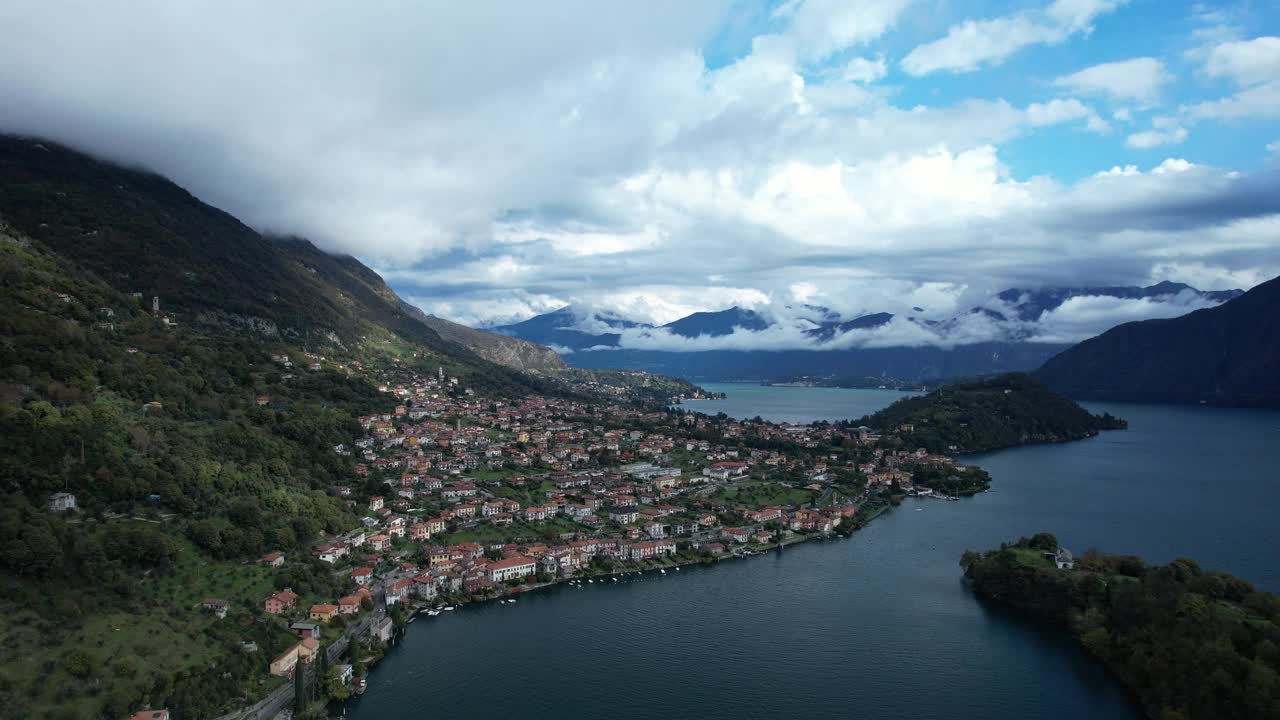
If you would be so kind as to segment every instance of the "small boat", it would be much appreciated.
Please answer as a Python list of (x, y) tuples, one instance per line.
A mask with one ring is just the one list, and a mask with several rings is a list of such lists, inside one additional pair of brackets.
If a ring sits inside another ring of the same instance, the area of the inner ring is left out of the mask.
[(427, 611), (428, 616), (435, 616), (439, 615), (441, 611), (437, 609), (432, 609)]
[(588, 579), (588, 583), (594, 583), (594, 580), (592, 579)]
[(442, 609), (445, 611), (452, 611), (456, 608), (453, 606), (447, 606)]
[(617, 577), (613, 577), (612, 580), (614, 582), (618, 582), (618, 578)]
[(517, 602), (517, 600), (513, 598), (508, 601), (508, 602), (513, 604)]
[(662, 574), (666, 574), (666, 570), (664, 569), (660, 569), (660, 571)]

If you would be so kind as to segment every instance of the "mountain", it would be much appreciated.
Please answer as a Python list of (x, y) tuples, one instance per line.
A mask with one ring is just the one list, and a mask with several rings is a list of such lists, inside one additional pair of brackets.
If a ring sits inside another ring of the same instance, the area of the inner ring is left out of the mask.
[[(211, 718), (259, 700), (276, 686), (265, 682), (271, 661), (299, 642), (286, 624), (264, 618), (262, 600), (273, 590), (292, 589), (301, 608), (355, 591), (348, 575), (314, 558), (315, 545), (358, 526), (365, 507), (343, 496), (337, 487), (363, 484), (359, 496), (385, 492), (381, 472), (363, 479), (360, 418), (423, 402), (403, 387), (430, 377), (431, 396), (490, 402), (535, 395), (591, 396), (661, 405), (701, 393), (683, 381), (640, 372), (569, 370), (551, 350), (421, 315), (355, 258), (329, 255), (301, 238), (263, 236), (158, 175), (115, 166), (46, 141), (0, 136), (0, 555), (0, 613), (10, 620), (4, 645), (19, 662), (0, 666), (0, 706), (14, 718), (122, 718), (140, 707), (177, 707), (183, 718)], [(286, 556), (280, 567), (256, 562), (268, 551)], [(206, 610), (206, 597), (230, 609), (222, 618)], [(49, 501), (74, 496), (74, 513)]]
[(824, 321), (818, 327), (808, 330), (806, 334), (821, 341), (829, 340), (834, 337), (852, 330), (877, 328), (890, 322), (894, 318), (893, 314), (882, 312), (860, 316), (848, 321), (830, 320)]
[(417, 307), (404, 303), (407, 312), (421, 321), (444, 339), (467, 348), (486, 360), (521, 371), (550, 371), (567, 367), (560, 355), (548, 347), (513, 337), (475, 329), (424, 313)]
[[(378, 386), (396, 383), (406, 372), (435, 373), (440, 367), (461, 381), (440, 390), (460, 396), (484, 386), (527, 394), (543, 383), (487, 362), (406, 314), (379, 277), (353, 259), (326, 255), (303, 240), (262, 236), (159, 176), (102, 163), (51, 143), (0, 137), (0, 403), (0, 612), (11, 621), (6, 647), (28, 662), (0, 668), (0, 705), (11, 718), (122, 718), (147, 705), (180, 707), (183, 718), (214, 718), (271, 690), (261, 683), (271, 660), (298, 641), (286, 628), (249, 615), (270, 589), (293, 588), (305, 605), (344, 592), (346, 581), (310, 557), (321, 534), (343, 531), (359, 523), (347, 503), (328, 489), (358, 477), (352, 447), (363, 434), (357, 416), (388, 412), (395, 402)], [(72, 493), (81, 516), (50, 512), (50, 495)], [(221, 620), (201, 609), (203, 597), (231, 602), (228, 616)], [(288, 555), (285, 567), (271, 568), (254, 561), (270, 550)]]
[(760, 331), (770, 327), (770, 320), (761, 313), (736, 306), (722, 311), (696, 313), (658, 327), (583, 308), (568, 306), (521, 322), (492, 328), (493, 332), (564, 350), (564, 358), (572, 367), (594, 369), (616, 368), (666, 374), (697, 381), (738, 380), (761, 382), (808, 376), (924, 380), (981, 375), (1035, 368), (1068, 345), (1060, 343), (987, 342), (944, 348), (934, 346), (818, 349), (819, 345), (845, 332), (881, 328), (895, 317), (889, 313), (872, 313), (845, 320), (827, 308), (804, 306), (804, 313), (816, 318), (799, 334), (812, 339), (815, 349), (670, 351), (620, 348), (623, 330), (659, 331), (685, 338), (717, 338), (739, 331)]
[(1056, 309), (1069, 300), (1078, 297), (1096, 296), (1129, 299), (1150, 299), (1174, 296), (1184, 293), (1190, 293), (1201, 298), (1221, 303), (1239, 296), (1244, 292), (1238, 289), (1219, 291), (1202, 291), (1182, 283), (1166, 281), (1151, 286), (1073, 287), (1053, 287), (1034, 289), (1013, 288), (1002, 291), (995, 296), (1000, 300), (1015, 307), (1018, 319), (1031, 322), (1039, 319), (1043, 313)]
[[(615, 347), (619, 344), (621, 334), (609, 332), (610, 329), (625, 329), (649, 326), (629, 321), (604, 313), (579, 311), (571, 306), (567, 306), (517, 323), (492, 327), (491, 331), (545, 345), (572, 350), (582, 350), (598, 346)], [(584, 327), (593, 327), (594, 331), (583, 330)]]
[(1048, 385), (1070, 396), (1084, 399), (1187, 403), (1198, 402), (1227, 405), (1280, 407), (1280, 277), (1260, 285), (1220, 306), (1200, 310), (1178, 318), (1134, 322), (1121, 325), (1072, 347), (1050, 359), (1035, 373)]
[(950, 348), (928, 346), (916, 347), (862, 348), (843, 350), (750, 350), (713, 350), (694, 352), (612, 349), (577, 352), (564, 356), (574, 367), (642, 370), (685, 378), (694, 382), (737, 381), (757, 382), (795, 380), (804, 377), (816, 377), (845, 379), (880, 378), (886, 380), (934, 381), (946, 378), (969, 377), (1036, 368), (1050, 357), (1066, 348), (1065, 344), (1008, 343), (976, 343)]
[[(658, 327), (578, 306), (566, 307), (516, 323), (492, 328), (495, 332), (550, 346), (563, 353), (568, 364), (581, 368), (623, 368), (670, 374), (695, 380), (795, 381), (829, 385), (864, 385), (876, 379), (911, 382), (1032, 370), (1070, 345), (1065, 342), (1043, 342), (1039, 320), (1073, 298), (1094, 296), (1134, 300), (1145, 299), (1160, 303), (1224, 302), (1240, 295), (1241, 290), (1201, 291), (1182, 283), (1164, 282), (1149, 286), (1011, 288), (974, 307), (950, 317), (928, 317), (921, 308), (911, 308), (918, 315), (898, 316), (884, 311), (846, 318), (826, 307), (814, 305), (788, 306), (777, 315), (735, 306), (716, 312), (698, 312)], [(782, 330), (769, 336), (775, 346), (780, 337), (791, 337), (791, 349), (743, 350), (735, 337), (734, 350), (717, 349), (715, 341), (732, 334), (772, 330)], [(703, 349), (690, 350), (674, 339), (699, 340)], [(910, 344), (891, 345), (892, 335), (910, 339)], [(666, 342), (673, 349), (656, 349)], [(626, 346), (643, 343), (645, 349)], [(1060, 335), (1050, 329), (1048, 337)]]
[(758, 313), (735, 306), (725, 310), (716, 312), (697, 312), (662, 326), (671, 332), (682, 337), (691, 338), (702, 336), (718, 337), (731, 334), (737, 330), (757, 331), (766, 329), (771, 324)]
[(221, 210), (208, 206), (161, 176), (104, 163), (51, 143), (8, 137), (0, 138), (0, 213), (13, 225), (61, 254), (74, 255), (78, 264), (124, 292), (139, 292), (147, 303), (158, 296), (162, 311), (177, 314), (181, 321), (242, 326), (266, 336), (298, 338), (333, 335), (344, 344), (352, 344), (368, 323), (379, 323), (433, 346), (443, 346), (438, 336), (399, 310), (394, 294), (377, 275), (353, 259), (324, 254), (302, 239), (264, 237)]

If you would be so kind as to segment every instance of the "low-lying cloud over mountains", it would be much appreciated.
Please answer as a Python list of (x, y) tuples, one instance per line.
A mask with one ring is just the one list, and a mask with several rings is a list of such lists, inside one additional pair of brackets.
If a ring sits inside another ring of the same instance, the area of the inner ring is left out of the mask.
[(1147, 287), (1008, 289), (960, 311), (911, 307), (900, 313), (880, 312), (851, 316), (814, 304), (763, 304), (754, 308), (733, 307), (722, 311), (698, 313), (658, 326), (611, 313), (573, 305), (518, 323), (493, 327), (496, 331), (549, 345), (564, 354), (622, 349), (669, 352), (810, 350), (819, 351), (911, 347), (951, 348), (982, 343), (1072, 344), (1127, 321), (1179, 316), (1198, 309), (1212, 307), (1240, 294), (1239, 290), (1204, 292), (1183, 284), (1167, 282)]

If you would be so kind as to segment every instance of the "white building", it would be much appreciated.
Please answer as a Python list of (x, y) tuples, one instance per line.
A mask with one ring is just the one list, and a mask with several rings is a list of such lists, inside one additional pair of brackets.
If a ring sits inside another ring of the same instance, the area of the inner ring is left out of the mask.
[(64, 492), (53, 494), (49, 502), (49, 509), (53, 512), (59, 512), (76, 509), (76, 501), (76, 497), (72, 494)]
[(496, 583), (505, 582), (512, 579), (522, 578), (536, 573), (536, 561), (530, 558), (522, 556), (515, 556), (492, 563), (488, 568), (491, 580)]

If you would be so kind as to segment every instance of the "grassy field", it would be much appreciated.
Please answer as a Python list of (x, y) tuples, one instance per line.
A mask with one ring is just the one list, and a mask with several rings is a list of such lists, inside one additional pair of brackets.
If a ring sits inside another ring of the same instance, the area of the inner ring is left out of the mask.
[(742, 482), (737, 484), (725, 487), (712, 496), (713, 501), (729, 504), (742, 504), (750, 506), (778, 506), (809, 503), (815, 498), (815, 492), (801, 488), (793, 488), (779, 483), (765, 482)]
[[(200, 631), (214, 620), (194, 613), (160, 613), (152, 611), (141, 614), (114, 612), (90, 615), (82, 624), (48, 621), (25, 609), (9, 615), (0, 633), (0, 642), (23, 661), (6, 663), (2, 671), (5, 683), (15, 689), (14, 696), (45, 712), (47, 717), (92, 718), (107, 692), (119, 692), (131, 697), (153, 684), (156, 665), (170, 672), (206, 665), (219, 655), (219, 648)], [(9, 717), (35, 717), (30, 709), (9, 706), (4, 714)]]
[(239, 607), (259, 606), (272, 589), (271, 580), (275, 570), (264, 565), (214, 561), (200, 555), (189, 541), (179, 537), (174, 539), (180, 549), (172, 572), (166, 576), (140, 578), (139, 585), (142, 593), (169, 606), (184, 608), (195, 608), (206, 598), (217, 598), (227, 600)]
[[(136, 699), (161, 677), (222, 663), (240, 639), (258, 642), (264, 655), (279, 651), (295, 640), (281, 625), (255, 622), (245, 609), (259, 606), (271, 589), (272, 569), (254, 564), (212, 561), (200, 556), (186, 539), (174, 536), (179, 551), (169, 574), (139, 574), (134, 582), (133, 600), (122, 602), (118, 608), (100, 608), (74, 589), (44, 588), (39, 596), (50, 606), (38, 613), (27, 605), (0, 605), (0, 640), (8, 656), (17, 660), (0, 664), (0, 688), (10, 701), (0, 717), (28, 718), (98, 718), (103, 703), (114, 698)], [(231, 601), (233, 614), (219, 621), (200, 606), (207, 596)], [(255, 676), (243, 694), (257, 696), (267, 689), (265, 673)]]
[(556, 519), (537, 524), (517, 523), (503, 527), (484, 524), (450, 534), (444, 543), (474, 542), (482, 544), (502, 542), (510, 542), (520, 539), (544, 540), (548, 530), (559, 532), (582, 531), (584, 527), (565, 518)]

